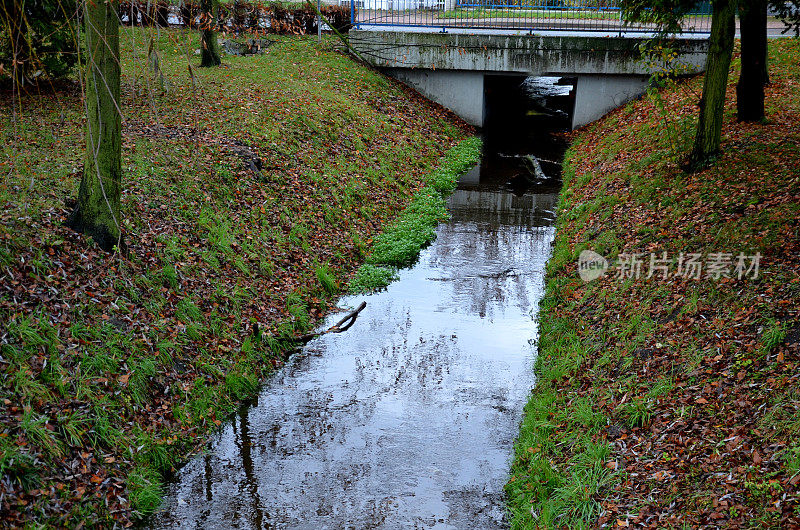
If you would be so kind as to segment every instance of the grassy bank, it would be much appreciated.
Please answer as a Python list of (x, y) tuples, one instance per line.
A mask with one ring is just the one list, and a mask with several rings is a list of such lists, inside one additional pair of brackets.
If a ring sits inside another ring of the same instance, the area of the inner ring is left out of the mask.
[[(253, 395), (259, 381), (280, 364), (287, 339), (309, 328), (326, 310), (368, 252), (371, 240), (428, 183), (439, 158), (470, 131), (441, 109), (313, 39), (279, 37), (260, 57), (224, 57), (222, 68), (198, 69), (196, 35), (179, 31), (123, 30), (123, 222), (129, 255), (108, 255), (62, 226), (78, 187), (83, 155), (83, 110), (77, 84), (31, 93), (16, 101), (16, 117), (9, 97), (2, 97), (0, 163), (2, 171), (0, 233), (0, 495), (2, 523), (14, 526), (35, 522), (49, 526), (126, 523), (158, 506), (162, 476), (200, 446), (240, 400)], [(158, 59), (147, 55), (153, 37)]]
[[(798, 524), (800, 512), (800, 416), (800, 319), (800, 170), (800, 40), (770, 41), (771, 84), (767, 87), (767, 123), (749, 124), (735, 122), (735, 74), (731, 76), (723, 135), (723, 153), (711, 169), (691, 175), (679, 170), (679, 159), (690, 149), (701, 79), (690, 80), (661, 93), (663, 110), (652, 100), (635, 101), (578, 134), (566, 158), (553, 255), (548, 265), (546, 293), (539, 312), (541, 336), (536, 370), (538, 382), (526, 410), (507, 493), (513, 528), (621, 526), (666, 527), (786, 527)], [(605, 275), (587, 283), (578, 278), (577, 259), (588, 248), (608, 258), (612, 265)], [(679, 254), (699, 253), (703, 267), (698, 280), (680, 273)], [(761, 255), (759, 272), (738, 278), (736, 267), (739, 254)], [(636, 253), (642, 255), (641, 276), (637, 277), (614, 259)], [(655, 256), (653, 277), (649, 278), (651, 253)]]

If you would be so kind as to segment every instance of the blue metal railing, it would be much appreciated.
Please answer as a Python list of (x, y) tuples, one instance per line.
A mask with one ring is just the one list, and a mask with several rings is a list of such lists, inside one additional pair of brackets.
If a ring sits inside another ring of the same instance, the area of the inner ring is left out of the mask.
[(516, 9), (555, 10), (609, 11), (620, 11), (621, 7), (614, 5), (607, 5), (603, 2), (593, 6), (591, 2), (581, 6), (567, 5), (562, 0), (548, 0), (532, 3), (524, 3), (512, 1), (508, 2), (486, 0), (477, 2), (466, 2), (456, 1), (456, 7), (477, 7), (491, 9), (507, 9), (511, 8)]
[[(437, 28), (444, 32), (451, 28), (484, 29), (501, 29), (533, 31), (641, 32), (651, 32), (657, 29), (654, 23), (629, 22), (623, 18), (620, 0), (349, 0), (351, 12), (351, 21), (355, 27), (384, 26)], [(684, 16), (681, 29), (685, 33), (709, 33), (711, 23), (711, 9), (708, 0), (696, 3), (696, 7)]]

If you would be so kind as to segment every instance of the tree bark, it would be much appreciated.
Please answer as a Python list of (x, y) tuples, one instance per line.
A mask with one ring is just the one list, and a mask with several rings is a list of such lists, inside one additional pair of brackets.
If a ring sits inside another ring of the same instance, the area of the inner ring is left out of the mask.
[(767, 63), (767, 0), (739, 0), (739, 11), (741, 42), (741, 72), (739, 81), (737, 85), (737, 118), (742, 121), (761, 121), (765, 118), (764, 101), (764, 87), (769, 81)]
[(693, 148), (688, 161), (688, 169), (697, 170), (708, 166), (720, 150), (721, 134), (727, 85), (734, 41), (735, 27), (736, 0), (714, 0), (713, 5), (711, 30), (703, 91), (700, 103), (700, 114)]
[(111, 250), (116, 245), (121, 245), (120, 210), (121, 176), (121, 128), (118, 0), (85, 0), (85, 35), (87, 59), (86, 70), (86, 105), (87, 120), (85, 130), (86, 154), (76, 207), (66, 223), (77, 231), (91, 236), (102, 249)]
[(204, 23), (202, 24), (201, 39), (201, 67), (206, 67), (217, 66), (221, 64), (216, 28), (218, 23), (218, 0), (201, 0), (201, 7), (203, 11)]

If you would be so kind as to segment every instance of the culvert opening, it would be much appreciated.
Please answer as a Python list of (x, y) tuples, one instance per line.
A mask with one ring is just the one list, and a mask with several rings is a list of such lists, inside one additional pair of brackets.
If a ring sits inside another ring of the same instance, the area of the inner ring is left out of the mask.
[(485, 111), (483, 132), (486, 152), (484, 163), (496, 166), (491, 172), (505, 174), (507, 188), (516, 194), (522, 194), (534, 190), (551, 189), (556, 190), (560, 187), (561, 163), (566, 146), (565, 134), (570, 131), (575, 98), (576, 79), (567, 77), (535, 77), (496, 75), (487, 75), (485, 79)]

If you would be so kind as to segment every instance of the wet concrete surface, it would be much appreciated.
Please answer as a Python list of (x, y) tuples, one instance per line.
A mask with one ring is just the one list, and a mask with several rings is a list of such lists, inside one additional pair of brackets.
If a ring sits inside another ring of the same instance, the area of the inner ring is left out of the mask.
[(255, 404), (243, 408), (214, 438), (207, 453), (189, 462), (170, 485), (164, 508), (149, 521), (151, 528), (224, 528), (367, 529), (371, 528), (488, 529), (506, 527), (503, 492), (523, 407), (533, 383), (536, 331), (534, 312), (543, 290), (543, 273), (553, 237), (553, 221), (558, 181), (542, 183), (524, 193), (511, 194), (506, 184), (519, 170), (519, 164), (506, 157), (487, 155), (480, 166), (465, 174), (449, 202), (452, 220), (439, 226), (436, 242), (423, 251), (416, 266), (400, 272), (400, 279), (382, 293), (341, 299), (340, 307), (354, 306), (366, 299), (368, 305), (349, 332), (317, 338), (265, 384)]

